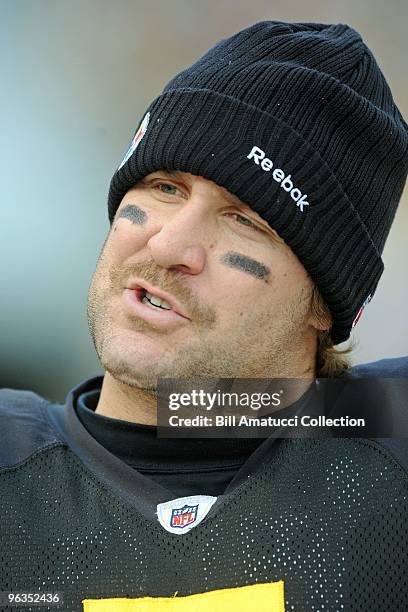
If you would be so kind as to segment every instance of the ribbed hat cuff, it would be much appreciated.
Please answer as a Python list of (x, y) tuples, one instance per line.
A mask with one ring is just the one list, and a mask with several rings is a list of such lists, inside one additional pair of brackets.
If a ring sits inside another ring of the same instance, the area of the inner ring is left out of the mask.
[[(155, 99), (148, 109), (150, 120), (145, 134), (126, 163), (116, 171), (111, 181), (108, 202), (109, 217), (111, 222), (124, 195), (132, 186), (149, 173), (163, 169), (180, 170), (207, 178), (224, 187), (250, 206), (273, 227), (291, 248), (316, 284), (329, 307), (334, 321), (331, 336), (335, 345), (349, 337), (353, 321), (364, 301), (374, 293), (383, 269), (381, 257), (358, 214), (336, 177), (318, 153), (294, 130), (276, 117), (228, 96), (208, 90), (179, 89), (166, 92)], [(282, 175), (287, 178), (284, 189)]]

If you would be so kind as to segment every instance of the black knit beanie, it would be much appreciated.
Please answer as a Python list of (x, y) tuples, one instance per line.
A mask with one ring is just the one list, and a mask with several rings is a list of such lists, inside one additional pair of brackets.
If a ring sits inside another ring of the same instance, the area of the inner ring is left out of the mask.
[(275, 229), (291, 248), (316, 284), (329, 307), (333, 317), (332, 338), (334, 345), (347, 339), (364, 306), (372, 297), (384, 268), (381, 254), (405, 184), (408, 162), (408, 127), (395, 104), (389, 87), (372, 54), (357, 31), (344, 24), (290, 23), (266, 21), (257, 23), (218, 43), (193, 65), (175, 76), (149, 107), (133, 138), (129, 151), (111, 180), (108, 205), (111, 223), (124, 194), (145, 175), (161, 169), (181, 170), (209, 179), (228, 190), (250, 206)]

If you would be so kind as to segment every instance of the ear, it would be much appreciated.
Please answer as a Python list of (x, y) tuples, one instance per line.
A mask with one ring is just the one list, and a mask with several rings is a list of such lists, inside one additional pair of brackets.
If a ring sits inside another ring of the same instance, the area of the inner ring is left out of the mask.
[(311, 314), (309, 317), (308, 324), (316, 330), (316, 331), (321, 332), (325, 332), (330, 331), (331, 327), (331, 320), (326, 319), (326, 320), (321, 319), (314, 314)]
[(325, 332), (330, 331), (332, 324), (332, 317), (328, 307), (316, 286), (315, 286), (312, 292), (308, 324), (318, 332)]

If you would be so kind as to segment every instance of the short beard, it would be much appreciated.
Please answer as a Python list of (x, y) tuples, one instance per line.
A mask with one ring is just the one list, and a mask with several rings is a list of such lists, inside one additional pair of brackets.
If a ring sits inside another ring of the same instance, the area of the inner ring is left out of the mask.
[[(221, 331), (217, 326), (217, 312), (212, 308), (198, 303), (185, 288), (186, 304), (192, 317), (191, 329), (196, 336), (188, 346), (180, 345), (176, 353), (165, 354), (156, 362), (138, 372), (137, 356), (132, 354), (128, 346), (125, 360), (121, 355), (120, 339), (113, 330), (109, 306), (113, 298), (118, 296), (124, 285), (123, 277), (130, 278), (130, 274), (123, 268), (109, 272), (101, 256), (88, 293), (88, 324), (91, 337), (102, 366), (112, 377), (133, 388), (141, 389), (157, 398), (158, 379), (163, 377), (174, 378), (260, 378), (296, 376), (303, 358), (307, 356), (305, 350), (305, 323), (310, 304), (311, 290), (302, 287), (292, 304), (282, 303), (275, 305), (275, 312), (258, 312), (246, 318), (239, 319), (240, 327), (232, 325)], [(174, 277), (163, 276), (169, 272), (162, 270), (156, 280), (153, 267), (143, 263), (133, 267), (132, 272), (172, 291), (177, 295), (183, 295), (183, 289)], [(150, 329), (144, 320), (134, 322), (134, 330), (144, 332)], [(109, 278), (105, 286), (98, 288), (99, 279)]]

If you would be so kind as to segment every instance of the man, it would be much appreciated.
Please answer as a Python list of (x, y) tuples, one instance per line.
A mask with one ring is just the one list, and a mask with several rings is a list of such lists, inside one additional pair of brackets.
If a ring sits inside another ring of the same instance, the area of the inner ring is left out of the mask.
[[(349, 373), (345, 357), (334, 347), (346, 338), (374, 293), (383, 269), (381, 254), (406, 180), (408, 131), (373, 55), (353, 28), (342, 24), (260, 22), (224, 40), (170, 82), (146, 112), (111, 183), (108, 206), (111, 226), (89, 290), (89, 328), (106, 375), (83, 382), (69, 394), (65, 407), (54, 405), (31, 393), (5, 390), (0, 394), (3, 441), (0, 478), (2, 514), (1, 585), (4, 611), (11, 599), (26, 610), (28, 594), (42, 593), (42, 605), (71, 611), (198, 610), (408, 610), (407, 447), (406, 440), (318, 439), (169, 439), (156, 437), (156, 395), (160, 378), (293, 378), (307, 381), (308, 391), (296, 394), (281, 409), (294, 412), (314, 400), (316, 377), (407, 376), (406, 359), (388, 360)], [(362, 398), (369, 412), (374, 407), (372, 396)]]

